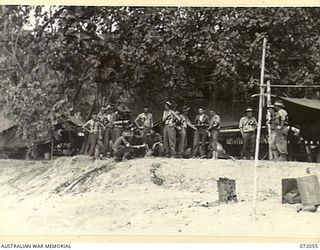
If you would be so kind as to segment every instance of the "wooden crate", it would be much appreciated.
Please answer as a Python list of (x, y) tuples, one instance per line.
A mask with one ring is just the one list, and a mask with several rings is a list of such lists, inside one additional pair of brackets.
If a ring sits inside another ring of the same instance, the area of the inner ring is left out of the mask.
[(236, 188), (236, 182), (237, 181), (226, 178), (219, 178), (219, 180), (217, 182), (218, 189), (219, 195), (219, 200), (220, 202), (224, 202), (237, 201)]

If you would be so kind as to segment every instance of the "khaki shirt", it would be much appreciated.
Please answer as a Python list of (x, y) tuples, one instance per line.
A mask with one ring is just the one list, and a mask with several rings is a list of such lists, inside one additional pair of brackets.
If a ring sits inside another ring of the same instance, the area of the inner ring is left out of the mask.
[(198, 127), (202, 128), (204, 127), (208, 127), (209, 125), (209, 116), (205, 114), (198, 114), (196, 117), (195, 122), (195, 126)]
[(174, 126), (176, 124), (175, 117), (172, 112), (174, 111), (171, 110), (167, 111), (166, 109), (163, 113), (163, 118), (162, 118), (164, 122), (165, 125)]
[(113, 148), (115, 149), (113, 150), (118, 150), (125, 146), (125, 147), (129, 147), (130, 145), (129, 143), (124, 136), (120, 136), (115, 142)]
[(187, 128), (187, 127), (190, 122), (189, 118), (186, 116), (182, 114), (180, 115), (181, 121), (181, 127), (183, 128)]
[(214, 129), (219, 130), (221, 125), (221, 119), (219, 115), (215, 114), (215, 115), (211, 117), (209, 124), (209, 128), (208, 128), (209, 130)]
[(144, 112), (140, 114), (139, 114), (135, 120), (138, 121), (138, 120), (142, 121), (142, 125), (145, 127), (149, 127), (152, 128), (153, 124), (153, 115), (151, 113), (145, 114)]
[(246, 116), (241, 118), (239, 124), (239, 128), (243, 130), (244, 133), (250, 132), (254, 132), (256, 130), (257, 126), (257, 122), (255, 118), (253, 117), (249, 118)]
[(91, 132), (89, 133), (95, 133), (99, 132), (99, 131), (101, 128), (101, 123), (99, 121), (95, 121), (92, 119), (88, 120), (83, 126), (85, 128), (89, 128), (87, 129)]
[(284, 125), (288, 125), (288, 112), (286, 110), (282, 109), (279, 109), (281, 110), (277, 110), (279, 111), (277, 112), (280, 118), (281, 122), (283, 122)]
[(280, 119), (279, 121), (280, 118), (277, 112), (273, 113), (271, 116), (268, 112), (267, 115), (267, 124), (270, 125), (270, 129), (273, 130), (275, 130), (278, 125), (281, 123), (279, 123)]

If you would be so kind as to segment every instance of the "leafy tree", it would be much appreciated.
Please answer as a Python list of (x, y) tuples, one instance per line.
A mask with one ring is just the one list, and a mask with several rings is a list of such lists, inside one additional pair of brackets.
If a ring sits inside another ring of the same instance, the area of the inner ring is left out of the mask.
[(56, 84), (55, 78), (51, 77), (53, 73), (45, 65), (41, 65), (36, 54), (33, 53), (33, 33), (24, 29), (28, 21), (32, 8), (28, 6), (1, 6), (1, 24), (0, 28), (1, 56), (2, 59), (0, 65), (3, 73), (1, 76), (1, 91), (3, 94), (1, 98), (1, 103), (7, 107), (9, 118), (16, 122), (18, 126), (18, 132), (20, 136), (29, 142), (29, 146), (37, 139), (48, 136), (48, 129), (50, 122), (49, 118), (50, 109), (53, 104), (53, 100), (58, 97), (53, 93), (49, 93)]
[[(19, 124), (20, 134), (33, 139), (43, 136), (48, 127), (53, 125), (55, 119), (66, 119), (65, 113), (71, 109), (80, 111), (87, 117), (107, 102), (114, 102), (122, 95), (130, 95), (133, 99), (153, 103), (170, 98), (182, 103), (189, 98), (202, 97), (207, 99), (231, 101), (235, 99), (250, 102), (252, 93), (257, 93), (260, 75), (262, 37), (268, 38), (266, 61), (266, 80), (279, 84), (315, 84), (319, 82), (320, 72), (319, 8), (219, 8), (159, 7), (155, 8), (143, 7), (103, 7), (39, 6), (0, 6), (0, 41), (2, 46), (0, 51), (1, 91), (6, 94), (1, 97), (1, 101), (9, 107), (9, 116)], [(297, 89), (274, 89), (274, 93), (292, 96), (304, 96), (307, 92)], [(26, 25), (33, 20), (32, 29), (26, 29)]]
[[(8, 108), (8, 116), (18, 124), (18, 133), (31, 145), (34, 140), (48, 136), (49, 129), (58, 122), (68, 118), (66, 114), (74, 108), (90, 116), (97, 104), (104, 102), (104, 97), (110, 94), (105, 90), (109, 87), (106, 82), (111, 76), (117, 73), (112, 67), (114, 63), (111, 50), (107, 48), (108, 44), (104, 42), (104, 38), (97, 34), (92, 17), (95, 13), (90, 13), (90, 8), (77, 9), (64, 7), (56, 9), (54, 13), (41, 11), (41, 5), (33, 8), (27, 6), (28, 14), (26, 14), (22, 6), (3, 7), (2, 17), (5, 21), (2, 30), (2, 41), (5, 46), (2, 51), (3, 66), (12, 65), (3, 77), (1, 86), (3, 93), (8, 93), (1, 98)], [(33, 30), (24, 30), (32, 10), (35, 14), (36, 24)], [(76, 20), (72, 14), (78, 16)]]

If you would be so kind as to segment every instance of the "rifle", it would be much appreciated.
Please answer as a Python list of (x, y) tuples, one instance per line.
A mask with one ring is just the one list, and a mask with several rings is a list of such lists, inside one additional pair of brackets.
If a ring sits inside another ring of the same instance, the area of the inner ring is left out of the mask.
[(115, 125), (122, 125), (127, 124), (131, 121), (127, 120), (121, 120), (117, 121), (113, 121), (112, 124)]
[(187, 127), (188, 125), (191, 129), (196, 130), (197, 130), (196, 126), (190, 123), (187, 123)]
[(90, 133), (91, 134), (99, 135), (100, 138), (101, 134), (101, 129), (104, 130), (105, 128), (106, 127), (102, 124), (103, 123), (99, 121), (97, 125), (98, 127), (98, 129), (96, 130), (90, 130), (84, 126), (81, 127), (82, 129)]
[(130, 149), (131, 148), (139, 149), (145, 147), (147, 146), (144, 144), (140, 145), (130, 145)]
[(171, 110), (171, 112), (166, 118), (164, 122), (164, 124), (167, 120), (172, 118), (172, 115), (175, 116), (176, 119), (179, 120), (181, 119), (177, 113), (175, 111)]
[(96, 130), (90, 130), (85, 127), (82, 127), (82, 129), (90, 133), (91, 134), (95, 134), (95, 135), (100, 131)]

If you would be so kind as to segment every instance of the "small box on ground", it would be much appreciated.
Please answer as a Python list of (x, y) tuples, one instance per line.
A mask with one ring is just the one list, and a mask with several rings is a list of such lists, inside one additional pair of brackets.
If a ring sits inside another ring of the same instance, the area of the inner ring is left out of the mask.
[(298, 188), (299, 190), (302, 203), (304, 206), (319, 205), (320, 203), (320, 187), (319, 180), (317, 175), (307, 175), (309, 176), (298, 177), (297, 180)]
[(233, 180), (226, 178), (219, 178), (219, 180), (217, 181), (219, 196), (219, 201), (222, 202), (228, 202), (232, 201), (236, 202), (237, 201), (236, 188), (236, 184), (235, 180)]
[(298, 188), (297, 179), (295, 178), (284, 178), (286, 179), (282, 179), (282, 204), (288, 204), (286, 203), (293, 204), (301, 203), (301, 200)]

